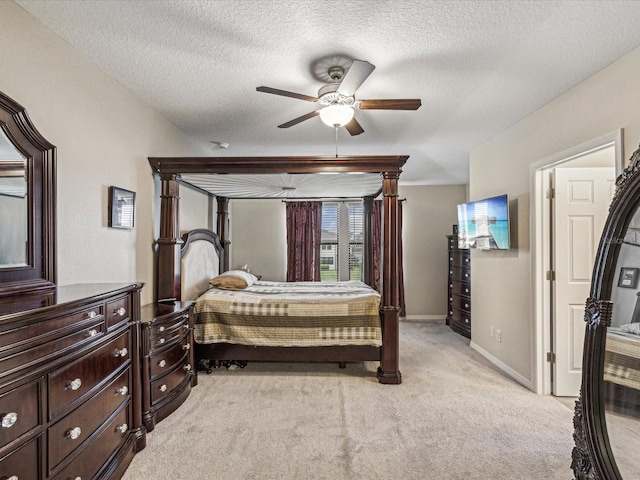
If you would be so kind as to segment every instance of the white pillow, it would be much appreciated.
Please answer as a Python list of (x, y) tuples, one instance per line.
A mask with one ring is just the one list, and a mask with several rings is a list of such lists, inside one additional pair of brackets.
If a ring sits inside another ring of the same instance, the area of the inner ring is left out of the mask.
[(253, 284), (257, 281), (257, 277), (247, 272), (240, 270), (230, 270), (215, 277), (209, 281), (210, 284), (221, 289), (236, 290), (241, 290)]
[(640, 322), (635, 322), (637, 323), (633, 323), (622, 325), (619, 328), (621, 331), (638, 335), (640, 335)]

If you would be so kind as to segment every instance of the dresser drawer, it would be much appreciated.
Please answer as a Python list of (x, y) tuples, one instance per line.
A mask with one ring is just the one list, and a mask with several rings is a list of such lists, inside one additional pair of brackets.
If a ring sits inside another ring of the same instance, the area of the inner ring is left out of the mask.
[(0, 331), (0, 348), (15, 346), (21, 346), (27, 344), (35, 344), (48, 342), (55, 338), (83, 327), (88, 323), (96, 324), (103, 319), (103, 305), (95, 305), (84, 309), (72, 314), (26, 324), (19, 325), (4, 331)]
[(185, 313), (169, 319), (163, 322), (159, 322), (150, 326), (150, 336), (152, 348), (160, 347), (164, 344), (168, 344), (172, 341), (176, 341), (180, 336), (184, 335), (189, 328), (189, 313)]
[(450, 298), (451, 307), (468, 312), (470, 312), (471, 308), (471, 301), (469, 297), (464, 297), (457, 295), (452, 295)]
[(182, 383), (189, 374), (193, 366), (188, 363), (188, 357), (186, 354), (185, 356), (184, 362), (180, 364), (177, 368), (164, 376), (156, 380), (151, 382), (151, 403), (154, 404), (160, 401)]
[[(103, 330), (103, 324), (102, 319), (97, 322), (91, 318), (90, 323), (85, 323), (83, 328), (58, 338), (43, 339), (39, 344), (28, 345), (16, 354), (10, 354), (0, 357), (0, 368), (6, 376), (16, 372), (19, 369), (27, 367), (36, 367), (42, 364), (46, 365), (49, 362), (65, 353), (70, 352), (96, 339), (100, 335)], [(65, 332), (71, 332), (70, 329)]]
[(129, 403), (120, 410), (116, 416), (90, 443), (80, 455), (76, 458), (57, 475), (55, 476), (55, 480), (75, 480), (79, 478), (88, 480), (93, 478), (98, 472), (127, 435), (128, 431), (122, 427), (127, 424), (129, 416)]
[(457, 267), (452, 267), (450, 272), (452, 280), (457, 281), (469, 283), (471, 280), (470, 276), (471, 276), (470, 270), (465, 268)]
[(49, 418), (53, 418), (72, 403), (80, 398), (122, 366), (131, 360), (129, 333), (127, 332), (72, 363), (54, 371), (49, 376)]
[(179, 342), (169, 349), (158, 353), (154, 355), (150, 358), (150, 374), (152, 379), (169, 371), (179, 362), (183, 361), (188, 354), (190, 348), (189, 337), (184, 335), (181, 342)]
[(455, 308), (452, 309), (453, 313), (451, 315), (451, 320), (461, 325), (469, 327), (471, 324), (471, 316), (469, 312), (465, 312)]
[(470, 257), (467, 251), (455, 251), (450, 253), (450, 261), (452, 266), (457, 267), (468, 267), (470, 264)]
[(69, 454), (83, 443), (123, 402), (129, 398), (129, 369), (127, 369), (105, 387), (97, 394), (72, 413), (59, 421), (49, 428), (49, 449), (48, 454), (49, 466), (53, 469)]
[(30, 383), (18, 387), (0, 396), (0, 448), (4, 446), (28, 432), (42, 423), (42, 415), (40, 411), (43, 381), (41, 378)]
[(468, 298), (470, 295), (470, 285), (466, 283), (458, 282), (460, 281), (452, 281), (450, 284), (450, 296), (455, 295), (467, 296)]
[(106, 305), (106, 311), (105, 313), (107, 325), (107, 329), (110, 329), (129, 319), (131, 306), (130, 305), (130, 300), (129, 296), (126, 296), (114, 301), (108, 302)]
[(35, 438), (13, 452), (4, 458), (0, 460), (0, 479), (7, 479), (16, 478), (22, 480), (35, 480), (40, 478), (39, 469), (40, 464), (39, 445), (40, 438)]

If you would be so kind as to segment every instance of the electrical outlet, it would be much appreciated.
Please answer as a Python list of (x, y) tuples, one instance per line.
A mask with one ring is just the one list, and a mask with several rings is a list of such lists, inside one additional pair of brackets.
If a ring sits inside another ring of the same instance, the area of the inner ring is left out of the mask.
[(490, 326), (490, 337), (494, 337), (494, 327), (492, 326)]
[(497, 329), (495, 333), (495, 337), (498, 342), (501, 342), (501, 330)]

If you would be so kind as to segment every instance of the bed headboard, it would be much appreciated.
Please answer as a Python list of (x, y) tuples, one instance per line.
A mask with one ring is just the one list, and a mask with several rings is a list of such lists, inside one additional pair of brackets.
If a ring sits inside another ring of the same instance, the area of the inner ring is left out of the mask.
[(195, 300), (209, 288), (209, 281), (223, 270), (223, 248), (217, 233), (204, 229), (197, 229), (184, 234), (182, 238), (184, 243), (181, 249), (180, 276), (180, 297), (181, 301)]

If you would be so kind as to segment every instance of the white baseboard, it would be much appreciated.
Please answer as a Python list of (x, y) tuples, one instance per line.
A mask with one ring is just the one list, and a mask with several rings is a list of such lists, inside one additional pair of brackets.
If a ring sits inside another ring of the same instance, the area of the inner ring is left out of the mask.
[(407, 320), (429, 321), (436, 320), (442, 320), (443, 322), (446, 320), (446, 316), (442, 315), (408, 315), (404, 317), (401, 317)]
[(488, 360), (501, 370), (506, 374), (525, 387), (532, 391), (535, 391), (531, 380), (527, 379), (517, 372), (505, 364), (497, 358), (471, 341), (470, 343), (470, 347), (479, 353)]

